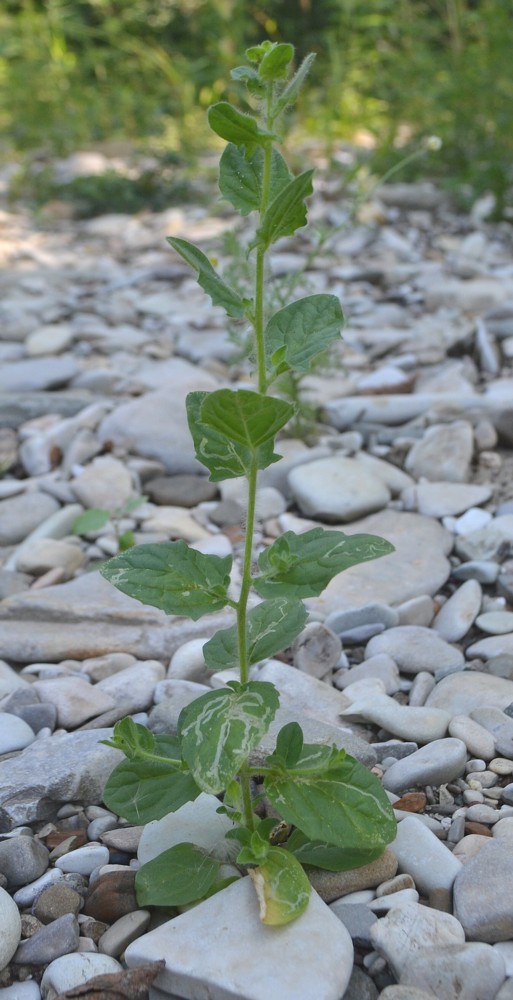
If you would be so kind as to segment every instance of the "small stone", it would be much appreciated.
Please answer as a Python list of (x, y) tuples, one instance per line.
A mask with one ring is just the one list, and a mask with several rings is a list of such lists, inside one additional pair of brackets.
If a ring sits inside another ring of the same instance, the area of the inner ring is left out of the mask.
[(109, 851), (107, 847), (98, 843), (91, 843), (65, 854), (57, 859), (55, 864), (59, 869), (65, 873), (75, 872), (84, 875), (89, 876), (96, 868), (108, 863), (109, 859)]
[(0, 501), (0, 545), (6, 546), (13, 545), (23, 541), (29, 534), (59, 509), (59, 503), (52, 497), (38, 490), (32, 490), (12, 498)]
[(513, 612), (503, 611), (497, 611), (495, 612), (489, 612), (479, 615), (476, 620), (476, 626), (483, 631), (491, 635), (500, 635), (513, 632)]
[(513, 936), (513, 874), (511, 864), (511, 849), (509, 845), (492, 838), (477, 854), (463, 866), (454, 883), (454, 913), (462, 925), (469, 940), (491, 943), (510, 940)]
[(473, 711), (483, 706), (492, 706), (497, 709), (504, 708), (513, 700), (513, 682), (499, 677), (494, 677), (483, 672), (466, 670), (459, 673), (455, 673), (440, 680), (426, 700), (426, 705), (442, 708), (454, 715), (472, 715)]
[(397, 861), (391, 850), (385, 849), (384, 853), (374, 861), (355, 869), (339, 872), (332, 872), (314, 868), (308, 868), (308, 875), (312, 885), (323, 899), (328, 903), (362, 889), (374, 887), (389, 879), (394, 877), (397, 871)]
[(390, 846), (397, 858), (400, 870), (412, 876), (418, 889), (424, 894), (429, 895), (434, 889), (445, 888), (450, 889), (461, 867), (461, 863), (435, 835), (414, 816), (410, 816), (399, 822), (396, 839)]
[(411, 875), (406, 873), (401, 873), (379, 885), (376, 890), (376, 897), (379, 898), (386, 895), (390, 895), (393, 897), (395, 893), (399, 892), (405, 889), (415, 889), (415, 882)]
[(289, 483), (294, 497), (303, 515), (314, 516), (320, 520), (332, 523), (352, 521), (385, 507), (390, 499), (391, 493), (381, 480), (367, 471), (353, 459), (336, 456), (315, 461), (295, 467), (289, 474)]
[(41, 842), (33, 837), (21, 835), (0, 842), (0, 870), (7, 878), (8, 886), (14, 888), (25, 885), (40, 877), (46, 870), (48, 866), (49, 852)]
[(41, 1000), (41, 993), (38, 984), (32, 980), (16, 983), (4, 989), (0, 989), (0, 996), (1, 1000)]
[(24, 749), (32, 743), (35, 739), (35, 734), (31, 727), (22, 719), (15, 715), (5, 712), (0, 712), (0, 755)]
[(424, 792), (408, 792), (396, 801), (394, 803), (394, 809), (400, 810), (404, 812), (419, 813), (423, 812), (427, 803), (427, 798)]
[(371, 639), (365, 650), (365, 659), (380, 653), (387, 653), (396, 663), (400, 671), (415, 674), (421, 671), (426, 671), (432, 673), (443, 667), (458, 667), (464, 663), (464, 658), (462, 653), (447, 643), (430, 629), (417, 626), (400, 626), (388, 629), (384, 633)]
[[(445, 737), (450, 720), (450, 715), (442, 709), (432, 709), (424, 707), (413, 707), (398, 704), (395, 700), (383, 693), (375, 693), (355, 699), (349, 707), (340, 712), (341, 718), (359, 722), (363, 720), (372, 722), (395, 736), (422, 744)], [(350, 690), (346, 687), (346, 694), (350, 697)]]
[(145, 661), (138, 661), (133, 665), (95, 684), (95, 691), (100, 692), (108, 698), (119, 704), (126, 706), (127, 714), (131, 714), (149, 709), (152, 705), (155, 687), (165, 676), (165, 670), (162, 664), (156, 660), (149, 660)]
[(371, 947), (369, 932), (371, 926), (377, 919), (376, 915), (364, 904), (345, 904), (343, 899), (339, 899), (330, 904), (330, 909), (341, 921), (348, 931), (355, 947)]
[(428, 993), (413, 986), (399, 985), (388, 985), (379, 995), (378, 1000), (433, 1000), (433, 994), (430, 992)]
[(335, 611), (327, 616), (326, 621), (327, 626), (338, 634), (345, 633), (360, 626), (380, 624), (388, 628), (398, 625), (398, 615), (395, 609), (379, 602), (373, 602), (357, 608), (353, 608), (343, 611)]
[(74, 729), (91, 718), (116, 706), (116, 700), (97, 685), (92, 685), (76, 677), (64, 676), (53, 679), (42, 680), (34, 682), (34, 689), (42, 701), (52, 702), (57, 707), (57, 726), (67, 730)]
[(399, 618), (398, 624), (402, 626), (407, 625), (426, 627), (430, 627), (434, 617), (435, 609), (433, 600), (428, 594), (422, 594), (401, 604), (396, 608)]
[(125, 502), (131, 498), (133, 494), (131, 474), (122, 462), (110, 456), (101, 456), (96, 458), (86, 467), (82, 473), (71, 481), (71, 487), (77, 499), (85, 508), (99, 508), (111, 511), (121, 508)]
[(25, 572), (39, 577), (53, 569), (62, 569), (62, 580), (70, 579), (83, 564), (85, 560), (85, 555), (79, 545), (69, 543), (58, 539), (41, 538), (35, 540), (30, 547), (20, 552), (16, 559), (16, 569), (21, 572)]
[(467, 810), (466, 819), (470, 822), (476, 822), (482, 824), (491, 825), (498, 822), (499, 818), (498, 810), (486, 805), (478, 803), (474, 805), (469, 806)]
[(449, 733), (450, 735), (463, 741), (470, 753), (484, 761), (489, 761), (494, 757), (495, 751), (495, 741), (492, 735), (483, 727), (479, 725), (476, 721), (465, 715), (454, 715), (449, 724)]
[(435, 618), (432, 627), (442, 638), (449, 642), (457, 642), (467, 634), (479, 613), (482, 601), (482, 592), (480, 584), (475, 580), (468, 580), (459, 587), (443, 606)]
[(86, 915), (109, 924), (113, 923), (121, 917), (138, 909), (134, 888), (135, 872), (132, 868), (124, 868), (119, 870), (104, 872), (99, 878), (89, 889), (82, 912)]
[(332, 671), (338, 663), (342, 652), (342, 644), (340, 639), (325, 623), (310, 622), (303, 631), (294, 641), (291, 648), (294, 666), (298, 669), (320, 679), (324, 677)]
[(95, 977), (119, 973), (123, 970), (119, 962), (109, 956), (92, 953), (79, 954), (75, 953), (61, 956), (50, 963), (44, 973), (41, 982), (41, 993), (44, 1000), (50, 1000), (58, 994), (83, 986)]
[[(490, 732), (494, 736), (496, 752), (510, 759), (513, 759), (513, 720), (507, 714), (496, 707), (486, 703), (479, 707), (474, 708), (471, 713), (471, 717)], [(502, 683), (510, 684), (509, 680)]]
[(495, 583), (499, 575), (500, 568), (498, 563), (490, 561), (469, 561), (461, 564), (453, 569), (452, 574), (453, 578), (459, 580), (468, 580), (472, 579), (482, 584), (489, 585)]
[(411, 902), (391, 910), (387, 915), (372, 926), (370, 934), (374, 947), (386, 960), (396, 978), (401, 978), (402, 971), (410, 958), (427, 948), (435, 947), (440, 949), (452, 945), (462, 945), (465, 940), (465, 933), (459, 921), (452, 915), (428, 908), (414, 902)]
[(383, 778), (383, 784), (386, 789), (399, 794), (413, 787), (429, 784), (437, 785), (454, 780), (463, 773), (467, 757), (466, 745), (460, 740), (451, 738), (437, 740), (419, 749), (402, 760), (397, 761), (388, 768)]
[(376, 677), (383, 682), (386, 694), (390, 695), (396, 693), (400, 687), (400, 679), (398, 667), (388, 654), (379, 654), (348, 669), (337, 671), (333, 681), (336, 687), (342, 691), (350, 685), (358, 681)]
[(397, 906), (401, 906), (408, 902), (418, 902), (420, 897), (416, 889), (412, 888), (406, 888), (395, 893), (378, 898), (368, 904), (369, 909), (374, 913), (380, 915), (387, 913), (393, 908)]
[(167, 678), (204, 682), (209, 674), (205, 664), (203, 653), (203, 647), (208, 638), (201, 638), (193, 639), (183, 644), (172, 656), (167, 673)]
[(427, 698), (435, 686), (435, 677), (426, 671), (419, 671), (415, 676), (409, 692), (409, 703), (410, 707), (422, 706), (425, 705)]
[(468, 833), (455, 846), (453, 852), (453, 856), (457, 858), (461, 861), (463, 865), (467, 864), (482, 848), (485, 844), (489, 842), (489, 837), (478, 834), (474, 834)]
[(12, 960), (14, 964), (25, 965), (44, 965), (62, 956), (75, 951), (78, 945), (79, 937), (79, 926), (76, 918), (73, 914), (69, 913), (58, 918), (50, 923), (31, 937), (21, 942)]
[(58, 882), (45, 888), (38, 896), (33, 906), (33, 913), (43, 924), (47, 924), (64, 915), (70, 913), (77, 917), (80, 911), (81, 903), (81, 897), (75, 890), (64, 884)]
[(21, 936), (21, 920), (18, 907), (6, 890), (0, 887), (0, 972), (8, 965), (18, 946)]
[(465, 421), (456, 421), (450, 424), (433, 425), (425, 432), (424, 437), (411, 448), (405, 463), (405, 469), (417, 479), (424, 477), (429, 480), (437, 482), (441, 480), (453, 483), (465, 483), (468, 479), (473, 450), (473, 436), (471, 424)]
[[(314, 892), (305, 912), (297, 922), (281, 927), (278, 934), (272, 933), (260, 922), (256, 896), (249, 878), (242, 878), (193, 908), (134, 941), (126, 950), (125, 959), (129, 969), (164, 957), (167, 965), (154, 984), (169, 993), (193, 996), (200, 987), (213, 1000), (221, 1000), (230, 993), (253, 1000), (297, 1000), (298, 982), (301, 982), (301, 1000), (341, 1000), (353, 968), (353, 948), (350, 936), (343, 925)], [(198, 941), (203, 943), (198, 951)]]
[(145, 483), (144, 489), (154, 503), (161, 505), (182, 506), (192, 508), (203, 502), (215, 499), (218, 494), (218, 487), (205, 476), (185, 475), (178, 476), (159, 476)]
[(513, 761), (505, 758), (495, 758), (489, 762), (489, 770), (500, 776), (504, 776), (513, 774)]
[(505, 969), (503, 958), (489, 945), (483, 943), (461, 944), (423, 948), (415, 955), (410, 954), (401, 970), (401, 983), (413, 986), (419, 982), (435, 997), (445, 1000), (495, 1000), (498, 990), (504, 981)]
[(344, 1000), (378, 1000), (378, 991), (372, 979), (361, 969), (358, 966), (354, 965), (348, 985), (344, 994)]
[(472, 507), (476, 507), (490, 499), (492, 492), (489, 486), (464, 483), (444, 482), (421, 482), (404, 490), (400, 496), (406, 510), (416, 510), (423, 515), (439, 518), (458, 515), (463, 513)]
[(146, 910), (137, 910), (120, 918), (109, 927), (100, 938), (98, 942), (98, 949), (101, 954), (109, 955), (115, 958), (121, 956), (129, 944), (147, 931), (150, 921), (151, 913)]

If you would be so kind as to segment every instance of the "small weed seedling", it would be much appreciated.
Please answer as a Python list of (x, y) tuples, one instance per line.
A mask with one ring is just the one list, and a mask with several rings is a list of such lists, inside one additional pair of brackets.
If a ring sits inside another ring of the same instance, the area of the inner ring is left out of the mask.
[[(247, 320), (253, 330), (257, 385), (254, 391), (226, 389), (190, 392), (185, 405), (197, 457), (208, 469), (212, 482), (245, 476), (248, 490), (242, 578), (236, 599), (230, 589), (231, 558), (201, 554), (182, 541), (138, 546), (113, 558), (100, 569), (103, 575), (122, 592), (173, 615), (196, 619), (227, 607), (235, 611), (235, 625), (218, 631), (203, 647), (205, 663), (213, 671), (237, 667), (241, 678), (199, 697), (180, 713), (177, 735), (156, 735), (129, 718), (116, 725), (110, 745), (121, 749), (128, 758), (116, 767), (107, 783), (104, 796), (107, 806), (136, 824), (159, 819), (205, 792), (220, 798), (219, 807), (235, 824), (227, 836), (238, 842), (236, 860), (240, 875), (249, 872), (259, 897), (261, 919), (267, 924), (284, 924), (298, 917), (308, 905), (310, 884), (302, 863), (334, 871), (361, 866), (378, 857), (395, 835), (394, 813), (376, 776), (338, 747), (305, 743), (300, 725), (292, 721), (279, 730), (274, 751), (262, 761), (254, 756), (280, 705), (274, 685), (249, 679), (251, 666), (286, 649), (304, 627), (308, 615), (301, 599), (320, 594), (334, 575), (353, 565), (391, 553), (393, 546), (379, 537), (314, 528), (300, 535), (287, 531), (253, 561), (253, 539), (258, 472), (280, 459), (274, 451), (275, 436), (294, 417), (294, 406), (268, 392), (282, 372), (306, 372), (313, 359), (339, 336), (344, 319), (337, 297), (318, 293), (294, 301), (267, 317), (264, 291), (266, 255), (271, 245), (306, 225), (306, 199), (312, 192), (312, 169), (293, 177), (277, 146), (281, 115), (295, 100), (314, 58), (310, 54), (293, 76), (289, 69), (295, 52), (290, 44), (264, 42), (246, 52), (250, 64), (232, 71), (259, 104), (260, 115), (243, 113), (225, 101), (212, 106), (207, 114), (212, 131), (228, 142), (220, 161), (220, 190), (242, 216), (258, 213), (250, 252), (255, 254), (254, 298), (243, 298), (225, 282), (202, 252), (185, 239), (169, 238), (169, 243), (196, 272), (199, 285), (229, 316)], [(226, 885), (221, 867), (224, 857), (216, 857), (192, 843), (180, 843), (144, 865), (137, 871), (136, 888), (139, 906), (180, 907), (206, 897)], [(262, 602), (249, 602), (251, 588)], [(261, 790), (255, 795), (255, 778)]]
[(91, 508), (85, 511), (76, 518), (72, 528), (74, 534), (83, 535), (100, 531), (108, 522), (112, 520), (117, 545), (120, 552), (126, 551), (136, 543), (133, 531), (129, 530), (121, 532), (118, 523), (125, 517), (147, 500), (146, 496), (129, 498), (123, 505), (112, 511), (101, 508)]

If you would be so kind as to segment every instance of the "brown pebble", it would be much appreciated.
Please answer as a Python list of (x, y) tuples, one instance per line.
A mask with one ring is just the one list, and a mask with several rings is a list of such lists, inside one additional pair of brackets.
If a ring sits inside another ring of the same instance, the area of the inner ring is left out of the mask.
[(452, 913), (452, 890), (445, 888), (436, 888), (431, 891), (429, 895), (429, 906), (434, 909), (447, 913)]
[(70, 849), (75, 849), (84, 845), (87, 841), (87, 831), (80, 829), (71, 831), (69, 829), (56, 828), (43, 838), (46, 847), (51, 851), (60, 846), (64, 842), (68, 842), (72, 837), (73, 841), (73, 845)]
[(392, 805), (394, 809), (416, 813), (420, 813), (425, 809), (427, 802), (427, 796), (422, 792), (408, 792)]
[(126, 852), (129, 854), (136, 854), (138, 849), (139, 842), (145, 826), (134, 826), (132, 827), (126, 827), (108, 831), (100, 836), (100, 839), (107, 847)]
[(377, 859), (359, 868), (340, 872), (334, 872), (311, 868), (307, 869), (307, 874), (312, 885), (324, 901), (329, 903), (350, 893), (366, 888), (374, 887), (394, 877), (397, 871), (398, 862), (391, 850), (385, 849), (384, 853)]
[(101, 921), (96, 920), (92, 917), (85, 917), (80, 923), (80, 935), (92, 940), (96, 944), (107, 930), (109, 925)]
[(33, 905), (33, 914), (44, 924), (48, 924), (65, 914), (70, 913), (77, 917), (80, 911), (81, 903), (81, 896), (72, 888), (64, 884), (56, 883), (43, 890), (36, 899)]
[(138, 909), (138, 905), (135, 893), (134, 884), (136, 871), (127, 867), (126, 870), (115, 870), (101, 875), (88, 892), (82, 912), (87, 916), (91, 916), (100, 921), (110, 924), (121, 917)]
[(27, 939), (31, 937), (42, 929), (43, 925), (41, 921), (37, 917), (30, 914), (21, 914), (21, 935), (22, 939)]
[(474, 821), (466, 821), (465, 824), (464, 831), (465, 835), (475, 834), (484, 836), (488, 837), (492, 837), (492, 832), (490, 828), (481, 823)]

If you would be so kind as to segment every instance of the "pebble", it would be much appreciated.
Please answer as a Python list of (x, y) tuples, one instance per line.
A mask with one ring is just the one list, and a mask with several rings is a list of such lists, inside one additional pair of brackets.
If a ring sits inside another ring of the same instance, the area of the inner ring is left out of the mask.
[(0, 755), (24, 749), (32, 743), (35, 739), (35, 734), (32, 728), (21, 718), (7, 712), (0, 712)]
[(434, 996), (442, 1000), (494, 1000), (505, 978), (505, 967), (503, 959), (491, 946), (483, 943), (467, 943), (424, 948), (416, 955), (410, 955), (401, 969), (401, 983), (414, 986), (419, 982)]
[(37, 879), (47, 870), (49, 853), (45, 846), (38, 840), (30, 836), (20, 835), (0, 842), (0, 872), (6, 877), (9, 887), (16, 888), (27, 884)]
[(406, 510), (416, 510), (420, 513), (431, 517), (440, 518), (462, 514), (470, 508), (486, 502), (490, 499), (492, 492), (489, 486), (441, 481), (443, 482), (421, 482), (411, 487), (406, 488), (401, 494), (401, 499)]
[(17, 905), (9, 894), (4, 888), (0, 888), (0, 972), (8, 965), (18, 946), (21, 936), (21, 920)]
[(389, 985), (379, 995), (378, 1000), (432, 1000), (433, 996), (431, 992), (426, 992), (413, 986), (399, 985)]
[(412, 447), (405, 462), (405, 469), (418, 480), (422, 477), (435, 482), (441, 480), (452, 483), (464, 483), (468, 480), (473, 450), (473, 437), (471, 424), (465, 421), (456, 421), (451, 424), (434, 425), (426, 431), (423, 438)]
[[(420, 744), (425, 744), (444, 737), (450, 722), (450, 715), (442, 709), (433, 709), (400, 705), (392, 698), (383, 693), (369, 693), (358, 698), (346, 709), (340, 712), (340, 717), (359, 721), (364, 720), (372, 722), (393, 735), (406, 740), (412, 740)], [(350, 695), (350, 688), (345, 688), (346, 696)]]
[(51, 961), (45, 971), (41, 981), (41, 993), (43, 1000), (51, 1000), (56, 995), (84, 985), (94, 977), (118, 973), (122, 971), (122, 966), (112, 957), (95, 953), (79, 954), (75, 953), (62, 956)]
[(388, 629), (382, 634), (371, 639), (365, 650), (365, 659), (380, 653), (386, 653), (395, 661), (400, 671), (410, 674), (415, 674), (421, 671), (425, 671), (433, 673), (443, 667), (451, 668), (461, 666), (465, 661), (462, 653), (437, 635), (430, 629), (419, 626), (399, 626)]
[(400, 794), (409, 788), (427, 785), (438, 785), (442, 783), (452, 781), (463, 773), (467, 757), (466, 746), (461, 740), (453, 738), (446, 738), (437, 740), (417, 750), (413, 753), (391, 765), (387, 770), (383, 778), (383, 785), (387, 790)]
[(80, 894), (65, 884), (58, 882), (43, 889), (38, 895), (33, 906), (33, 915), (45, 925), (64, 915), (70, 913), (74, 916), (78, 916), (82, 902)]
[(473, 719), (465, 715), (454, 715), (449, 724), (449, 734), (453, 737), (457, 738), (463, 741), (467, 748), (468, 752), (485, 761), (491, 761), (495, 753), (495, 741), (492, 735), (482, 726)]
[(459, 920), (447, 913), (425, 907), (415, 902), (410, 902), (392, 910), (372, 926), (370, 934), (374, 948), (385, 958), (395, 977), (400, 980), (409, 958), (428, 948), (442, 949), (448, 946), (465, 944), (465, 932)]
[(451, 852), (415, 815), (404, 818), (399, 824), (396, 837), (390, 848), (396, 855), (400, 871), (410, 874), (413, 878), (418, 889), (427, 896), (436, 889), (450, 889), (461, 867), (461, 863)]
[(25, 940), (20, 943), (12, 959), (14, 964), (35, 966), (44, 965), (51, 962), (55, 959), (73, 952), (77, 949), (79, 940), (79, 926), (76, 918), (71, 912), (59, 917)]
[(392, 495), (382, 480), (369, 472), (353, 459), (340, 457), (322, 459), (298, 466), (291, 470), (288, 478), (293, 497), (303, 514), (308, 516), (313, 515), (319, 520), (333, 523), (354, 521), (386, 506)]
[(98, 949), (100, 953), (116, 958), (121, 955), (129, 944), (147, 931), (151, 917), (150, 911), (144, 910), (137, 910), (118, 919), (103, 933), (98, 942)]
[(483, 706), (492, 708), (496, 710), (503, 709), (513, 701), (513, 681), (499, 677), (495, 677), (483, 672), (466, 670), (459, 673), (455, 673), (440, 680), (426, 700), (427, 706), (443, 708), (453, 715), (470, 715), (474, 718), (473, 711)]
[(439, 636), (448, 642), (458, 642), (467, 634), (479, 613), (482, 601), (482, 590), (480, 584), (475, 580), (468, 580), (461, 585), (447, 601), (436, 616), (432, 626)]
[(109, 851), (107, 847), (98, 843), (91, 843), (67, 853), (57, 859), (55, 863), (60, 870), (65, 873), (75, 872), (79, 874), (88, 876), (98, 867), (108, 863), (109, 859)]
[(36, 528), (49, 517), (59, 510), (59, 504), (54, 498), (38, 490), (33, 490), (0, 502), (0, 545), (9, 546), (21, 542)]
[(335, 686), (342, 691), (354, 682), (371, 678), (377, 678), (382, 681), (386, 694), (391, 695), (398, 691), (400, 687), (400, 677), (397, 665), (387, 654), (379, 654), (347, 669), (342, 669), (337, 672), (333, 679)]
[(352, 893), (372, 887), (373, 888), (395, 876), (397, 869), (397, 860), (391, 850), (385, 849), (384, 853), (374, 861), (354, 869), (338, 872), (332, 872), (325, 870), (310, 868), (309, 877), (312, 884), (321, 897), (328, 903)]
[(454, 881), (454, 913), (463, 926), (468, 940), (492, 943), (510, 940), (513, 936), (513, 909), (511, 903), (513, 896), (513, 875), (511, 867), (510, 845), (492, 837), (462, 868)]
[(491, 635), (500, 635), (513, 632), (513, 612), (503, 611), (497, 611), (495, 612), (489, 612), (479, 615), (476, 620), (477, 627), (483, 631)]

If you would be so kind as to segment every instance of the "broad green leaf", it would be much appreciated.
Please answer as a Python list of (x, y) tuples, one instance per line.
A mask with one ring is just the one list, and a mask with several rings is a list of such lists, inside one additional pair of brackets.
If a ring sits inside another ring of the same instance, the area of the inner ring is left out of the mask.
[(304, 373), (309, 371), (312, 359), (327, 348), (331, 342), (339, 339), (344, 320), (339, 301), (333, 294), (316, 294), (298, 300), (278, 311), (270, 320), (265, 331), (266, 354), (277, 374), (289, 369)]
[(211, 393), (201, 392), (189, 393), (186, 400), (188, 422), (195, 446), (196, 456), (210, 471), (210, 480), (217, 481), (249, 474), (255, 460), (259, 469), (265, 468), (280, 458), (273, 452), (274, 436), (294, 414), (294, 407), (281, 400), (252, 391), (222, 389)]
[[(350, 850), (372, 850), (383, 847), (396, 836), (396, 824), (392, 807), (377, 777), (352, 757), (332, 747), (329, 761), (318, 767), (305, 767), (301, 758), (293, 768), (269, 775), (265, 780), (265, 791), (272, 805), (287, 822), (299, 828), (311, 840), (323, 842)], [(308, 753), (309, 745), (302, 749)]]
[(249, 870), (260, 905), (260, 918), (263, 924), (277, 926), (289, 923), (301, 915), (307, 907), (311, 891), (311, 885), (301, 865), (292, 854), (279, 847), (272, 847), (269, 851), (264, 862), (256, 868)]
[(135, 886), (139, 907), (152, 906), (183, 906), (205, 897), (216, 880), (220, 865), (219, 861), (211, 857), (201, 848), (189, 843), (180, 843), (162, 853), (142, 866), (136, 873)]
[[(112, 739), (100, 742), (120, 750), (128, 757), (134, 759), (154, 750), (156, 739), (155, 735), (146, 727), (137, 723), (129, 716), (115, 724)], [(179, 741), (175, 741), (176, 757), (180, 759)], [(173, 756), (168, 752), (165, 756)]]
[(317, 841), (310, 841), (301, 830), (295, 829), (289, 838), (285, 846), (301, 863), (331, 871), (340, 871), (351, 870), (370, 863), (378, 858), (384, 849), (382, 845), (371, 850), (353, 849), (346, 849)]
[(277, 738), (275, 754), (283, 761), (286, 767), (293, 767), (298, 761), (302, 752), (304, 743), (303, 733), (300, 725), (296, 722), (291, 722), (284, 726), (279, 732)]
[(296, 177), (286, 185), (273, 200), (266, 211), (261, 225), (257, 232), (255, 244), (265, 249), (282, 237), (294, 234), (296, 230), (306, 225), (307, 213), (305, 198), (313, 193), (312, 180), (314, 170), (308, 170)]
[[(250, 157), (246, 157), (241, 149), (231, 143), (225, 148), (220, 161), (219, 186), (222, 194), (242, 216), (260, 208), (262, 189), (263, 159), (263, 151), (259, 148), (255, 149)], [(270, 198), (271, 200), (291, 181), (291, 175), (285, 160), (277, 150), (273, 149), (272, 153), (270, 187)]]
[(273, 119), (277, 117), (286, 107), (295, 103), (298, 95), (315, 59), (315, 53), (310, 53), (303, 61), (295, 74), (287, 84), (281, 93), (274, 105), (273, 112)]
[(195, 620), (206, 614), (221, 610), (226, 605), (232, 560), (230, 556), (221, 558), (213, 555), (205, 555), (187, 546), (186, 542), (181, 541), (141, 545), (113, 558), (100, 568), (100, 573), (122, 592), (144, 603), (161, 609), (170, 614), (187, 616)]
[(229, 317), (240, 318), (245, 315), (246, 303), (238, 294), (225, 283), (215, 270), (205, 254), (191, 243), (183, 239), (174, 237), (167, 237), (167, 241), (176, 251), (197, 273), (197, 282), (210, 297), (213, 304), (221, 306), (226, 312)]
[(263, 56), (259, 66), (259, 74), (260, 78), (266, 81), (273, 81), (285, 79), (287, 75), (287, 69), (294, 56), (294, 48), (291, 44), (285, 43), (276, 43), (274, 47)]
[(266, 682), (249, 682), (249, 683), (206, 693), (184, 708), (180, 716), (178, 726), (182, 741), (182, 753), (198, 784), (205, 791), (216, 795), (225, 788), (236, 775), (252, 749), (257, 746), (273, 719), (279, 704), (278, 694), (273, 685)]
[(246, 49), (245, 54), (248, 60), (252, 62), (259, 63), (267, 52), (271, 50), (274, 43), (267, 39), (258, 45), (252, 46)]
[(86, 534), (90, 532), (96, 532), (105, 526), (113, 514), (109, 511), (97, 508), (93, 508), (85, 511), (77, 517), (73, 524), (72, 530), (74, 534)]
[[(285, 596), (276, 599), (263, 602), (252, 609), (247, 616), (247, 648), (249, 665), (253, 664), (272, 656), (288, 647), (296, 636), (302, 631), (307, 619), (307, 613), (302, 603), (298, 601), (289, 601)], [(220, 630), (202, 647), (206, 665), (212, 670), (220, 670), (239, 666), (238, 633), (235, 625), (229, 628)]]
[(258, 562), (262, 575), (253, 580), (253, 586), (259, 595), (266, 598), (281, 595), (298, 598), (303, 598), (319, 595), (334, 576), (354, 565), (384, 556), (394, 551), (393, 545), (378, 536), (363, 534), (347, 535), (342, 532), (317, 527), (299, 535), (291, 531), (285, 533), (260, 555)]
[(161, 818), (168, 813), (176, 811), (187, 802), (195, 800), (200, 793), (200, 789), (188, 771), (177, 770), (176, 765), (168, 764), (162, 761), (142, 760), (127, 760), (120, 763), (111, 774), (105, 786), (103, 800), (109, 809), (133, 823), (142, 824)]
[(227, 102), (219, 102), (209, 108), (207, 115), (210, 128), (218, 135), (227, 141), (239, 146), (243, 145), (249, 156), (256, 145), (265, 145), (272, 141), (274, 134), (266, 129), (260, 127), (254, 118), (239, 111)]

